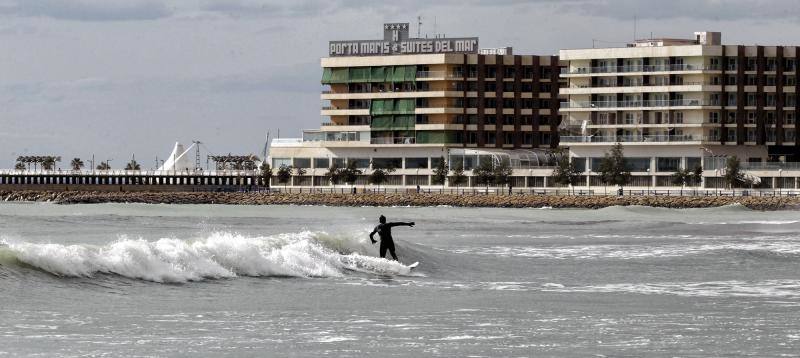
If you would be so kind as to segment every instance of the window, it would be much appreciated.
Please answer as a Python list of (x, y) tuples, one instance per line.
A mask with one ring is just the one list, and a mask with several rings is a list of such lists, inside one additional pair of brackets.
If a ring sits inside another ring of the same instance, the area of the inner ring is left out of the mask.
[(532, 145), (533, 139), (532, 133), (530, 132), (524, 132), (523, 135), (523, 144), (528, 145)]
[(635, 172), (645, 172), (650, 170), (650, 158), (624, 158), (625, 168), (630, 171)]
[(757, 59), (753, 57), (748, 57), (746, 60), (746, 71), (755, 71), (756, 69), (757, 63)]
[(585, 172), (587, 168), (586, 166), (587, 162), (586, 158), (582, 158), (574, 157), (571, 160), (574, 166), (578, 172)]
[(502, 100), (503, 105), (503, 108), (515, 108), (515, 100), (510, 98), (506, 98)]
[(442, 159), (441, 157), (432, 157), (430, 160), (432, 169), (433, 168), (435, 168), (439, 166)]
[(757, 79), (756, 75), (747, 75), (746, 78), (746, 85), (755, 86), (757, 85)]
[(486, 144), (496, 144), (496, 133), (494, 132), (486, 132)]
[(787, 142), (794, 142), (796, 139), (796, 130), (793, 128), (788, 128), (784, 130), (784, 141)]
[(720, 129), (718, 128), (711, 128), (710, 130), (709, 128), (708, 136), (709, 136), (708, 140), (712, 141), (716, 141), (720, 140)]
[(737, 140), (736, 135), (736, 131), (732, 129), (729, 129), (727, 132), (727, 137), (726, 141), (729, 142), (736, 142)]
[(680, 162), (680, 158), (676, 157), (658, 157), (657, 160), (657, 171), (662, 172), (673, 172), (679, 169)]
[(311, 159), (309, 158), (293, 158), (293, 166), (296, 168), (311, 168)]
[(735, 124), (737, 123), (737, 119), (736, 114), (735, 112), (728, 112), (727, 121), (726, 123), (729, 124)]
[(396, 169), (402, 167), (402, 158), (373, 158), (372, 163), (373, 168), (381, 168), (385, 169), (392, 168)]
[(795, 124), (795, 113), (793, 112), (785, 112), (785, 124)]
[(746, 140), (748, 142), (756, 142), (757, 133), (755, 128), (747, 128), (746, 135), (747, 135)]
[(272, 168), (279, 168), (282, 166), (287, 166), (287, 167), (292, 165), (292, 161), (291, 158), (273, 158), (272, 161)]
[(369, 168), (370, 162), (371, 161), (367, 158), (348, 158), (348, 163), (354, 162), (356, 167), (362, 169)]
[(330, 162), (329, 158), (314, 158), (314, 167), (317, 168), (329, 168), (330, 166)]
[(751, 112), (747, 112), (747, 124), (756, 124), (756, 117), (757, 119), (756, 112), (749, 111)]
[(729, 106), (737, 106), (737, 97), (736, 93), (728, 93), (727, 104)]
[(674, 112), (674, 123), (678, 124), (682, 124), (683, 122), (683, 112)]
[(485, 84), (484, 90), (487, 92), (496, 92), (497, 87), (496, 86), (496, 82), (492, 81), (486, 81)]
[(345, 167), (346, 165), (346, 163), (345, 158), (333, 158), (333, 164), (340, 168)]
[(504, 144), (514, 144), (515, 140), (514, 139), (514, 132), (503, 132), (504, 138)]
[(709, 112), (709, 117), (708, 115), (709, 121), (709, 123), (719, 123), (719, 112)]
[(503, 118), (503, 124), (506, 125), (514, 125), (514, 116), (512, 115), (504, 115)]
[(514, 82), (504, 82), (503, 87), (503, 91), (506, 92), (514, 92)]
[(728, 75), (726, 78), (726, 85), (730, 85), (732, 86), (737, 84), (737, 79), (736, 75)]
[(728, 58), (727, 61), (727, 66), (726, 70), (729, 71), (736, 71), (737, 69), (737, 58)]
[(766, 123), (769, 125), (775, 125), (776, 123), (776, 113), (772, 111), (768, 111), (770, 112), (766, 112)]
[(765, 106), (769, 107), (773, 107), (776, 106), (776, 101), (775, 94), (771, 94), (771, 93), (766, 95), (766, 99)]
[(749, 106), (756, 106), (757, 101), (755, 93), (748, 93), (747, 96), (747, 100), (746, 105)]
[(686, 169), (692, 170), (697, 167), (701, 167), (701, 158), (699, 157), (686, 157)]
[(775, 86), (776, 84), (776, 77), (772, 75), (766, 77), (766, 86)]

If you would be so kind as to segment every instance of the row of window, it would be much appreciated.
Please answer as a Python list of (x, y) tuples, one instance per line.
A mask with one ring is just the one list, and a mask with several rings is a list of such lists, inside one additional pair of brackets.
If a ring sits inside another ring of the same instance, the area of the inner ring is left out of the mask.
[[(774, 111), (765, 111), (765, 123), (768, 125), (773, 125), (777, 123), (777, 113)], [(795, 124), (796, 120), (796, 113), (793, 111), (785, 111), (783, 124)], [(757, 124), (757, 112), (753, 111), (747, 111), (745, 115), (745, 124)], [(727, 116), (725, 124), (736, 124), (737, 120), (737, 113), (732, 111), (727, 113)], [(720, 123), (720, 112), (709, 112), (708, 119), (710, 123)]]
[[(766, 128), (766, 142), (795, 142), (796, 138), (796, 130), (793, 128), (784, 128), (782, 140), (778, 140), (777, 132), (775, 128)], [(744, 142), (758, 142), (758, 132), (756, 128), (746, 128)], [(708, 140), (713, 141), (721, 140), (722, 138), (720, 128), (711, 128), (709, 132)], [(737, 142), (737, 132), (734, 130), (728, 130), (726, 136), (725, 141), (730, 142)]]
[[(518, 100), (511, 98), (504, 98), (498, 101), (496, 98), (484, 98), (483, 103), (485, 108), (498, 108), (498, 102), (501, 106), (501, 108), (515, 109), (518, 102), (521, 109), (529, 109), (550, 108), (551, 100), (547, 99), (523, 98)], [(480, 103), (478, 98), (456, 98), (453, 105), (457, 108), (477, 108), (479, 103)]]
[[(484, 124), (491, 125), (495, 125), (499, 124), (504, 125), (515, 125), (516, 116), (512, 115), (484, 115)], [(455, 124), (479, 124), (479, 117), (475, 114), (471, 114), (469, 115), (457, 115), (455, 118)], [(538, 125), (552, 125), (554, 126), (558, 124), (559, 116), (557, 115), (544, 115), (538, 117)], [(533, 116), (527, 115), (519, 116), (521, 125), (534, 125)]]
[(310, 158), (297, 157), (293, 158), (272, 158), (272, 168), (279, 168), (283, 166), (292, 166), (296, 168), (310, 169), (314, 168), (319, 169), (326, 169), (334, 165), (340, 168), (344, 168), (350, 163), (354, 163), (355, 167), (361, 169), (373, 168), (418, 169), (425, 169), (437, 167), (441, 161), (441, 157), (410, 157), (402, 158), (398, 157), (382, 158), (326, 158)]
[[(656, 172), (675, 172), (683, 167), (691, 170), (701, 165), (701, 157), (688, 157), (684, 158), (678, 157), (657, 157), (655, 161)], [(624, 158), (625, 169), (632, 172), (649, 172), (652, 168), (651, 158), (643, 157), (641, 158), (632, 157), (628, 158)], [(598, 157), (592, 158), (585, 158), (575, 157), (571, 159), (579, 172), (594, 171), (598, 171), (603, 159)], [(682, 159), (686, 159), (684, 163)]]
[[(466, 66), (457, 66), (452, 69), (453, 77), (463, 77), (465, 70), (469, 78), (478, 78), (479, 66), (477, 65), (468, 65)], [(483, 65), (486, 78), (496, 78), (498, 69), (502, 66), (494, 65)], [(503, 78), (515, 78), (517, 74), (516, 68), (512, 65), (503, 65), (502, 70)], [(521, 68), (522, 72), (520, 77), (524, 78), (533, 78), (535, 71), (535, 67), (531, 65), (522, 65)], [(553, 74), (549, 66), (542, 66), (544, 67), (539, 67), (538, 78), (550, 78)]]
[[(503, 144), (513, 144), (516, 142), (516, 138), (519, 138), (522, 145), (533, 145), (534, 139), (534, 132), (517, 132), (503, 131), (500, 136), (503, 140)], [(498, 136), (496, 131), (486, 131), (482, 134), (485, 145), (494, 145), (498, 144)], [(481, 134), (476, 131), (468, 131), (466, 134), (466, 144), (478, 144)], [(540, 132), (537, 134), (539, 141), (539, 145), (545, 146), (551, 144), (551, 140), (552, 136), (550, 132)], [(460, 135), (463, 133), (457, 133)]]

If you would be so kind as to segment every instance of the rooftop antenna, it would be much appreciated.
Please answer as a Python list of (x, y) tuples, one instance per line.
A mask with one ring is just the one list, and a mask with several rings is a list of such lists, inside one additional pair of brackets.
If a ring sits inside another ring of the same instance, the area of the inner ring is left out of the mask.
[(417, 16), (418, 25), (417, 38), (420, 38), (421, 34), (422, 21), (422, 17), (421, 16)]
[(200, 146), (201, 142), (196, 140), (192, 140), (194, 147), (195, 145), (196, 153), (196, 163), (195, 170), (202, 170), (200, 155)]
[(633, 37), (633, 41), (636, 42), (637, 38), (637, 16), (638, 15), (634, 14), (634, 20)]
[(434, 17), (434, 29), (433, 34), (434, 32), (434, 37), (437, 37), (438, 39), (437, 26), (437, 19), (435, 15)]

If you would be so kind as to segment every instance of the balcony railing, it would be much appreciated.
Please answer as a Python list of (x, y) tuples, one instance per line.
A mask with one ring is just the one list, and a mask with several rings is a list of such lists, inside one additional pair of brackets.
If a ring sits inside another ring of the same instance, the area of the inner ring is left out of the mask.
[(680, 100), (658, 100), (636, 101), (582, 101), (560, 102), (560, 108), (620, 108), (643, 107), (675, 107), (698, 106), (719, 106), (721, 102), (717, 101), (692, 99), (684, 99)]
[(572, 69), (568, 68), (561, 68), (561, 74), (583, 74), (606, 73), (617, 73), (640, 72), (662, 72), (685, 71), (714, 70), (719, 70), (722, 68), (718, 65), (705, 65), (683, 64), (674, 64), (670, 65), (645, 65), (623, 66), (580, 67)]
[(715, 84), (710, 82), (697, 82), (693, 81), (689, 82), (685, 82), (665, 83), (644, 83), (640, 82), (618, 83), (598, 83), (594, 85), (580, 85), (572, 84), (569, 88), (593, 88), (626, 87), (642, 87), (665, 86), (680, 86), (703, 85), (720, 85), (719, 83)]
[(455, 73), (444, 71), (418, 71), (416, 77), (419, 78), (445, 78), (452, 79), (463, 78), (463, 73)]
[(706, 136), (688, 135), (635, 135), (631, 136), (560, 136), (560, 143), (614, 143), (619, 142), (623, 143), (638, 142), (665, 143), (663, 142), (679, 142), (702, 141), (708, 140)]
[(370, 143), (373, 144), (416, 144), (416, 137), (378, 137), (376, 138), (372, 138)]

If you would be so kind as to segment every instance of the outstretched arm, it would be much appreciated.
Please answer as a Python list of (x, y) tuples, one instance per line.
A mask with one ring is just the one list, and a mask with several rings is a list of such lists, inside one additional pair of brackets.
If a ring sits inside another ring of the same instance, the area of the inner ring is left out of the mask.
[(373, 238), (375, 233), (377, 233), (377, 226), (369, 235), (369, 237), (372, 243), (375, 244), (377, 241)]
[(416, 224), (413, 222), (395, 222), (387, 224), (390, 225), (391, 227), (398, 226), (410, 226), (412, 227)]

